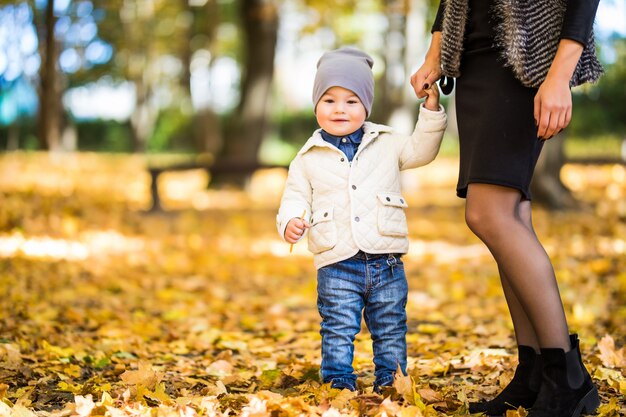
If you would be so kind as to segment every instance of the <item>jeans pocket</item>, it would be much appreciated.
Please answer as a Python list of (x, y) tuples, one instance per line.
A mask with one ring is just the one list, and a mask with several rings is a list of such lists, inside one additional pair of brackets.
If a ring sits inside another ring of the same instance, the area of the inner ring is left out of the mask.
[(311, 217), (308, 241), (308, 248), (314, 255), (332, 249), (337, 243), (337, 227), (334, 221), (334, 212), (333, 207), (327, 207), (315, 211)]
[(403, 237), (408, 235), (408, 229), (406, 217), (403, 209), (409, 206), (401, 194), (393, 192), (386, 192), (377, 194), (378, 202), (378, 211), (377, 220), (378, 230), (381, 235)]

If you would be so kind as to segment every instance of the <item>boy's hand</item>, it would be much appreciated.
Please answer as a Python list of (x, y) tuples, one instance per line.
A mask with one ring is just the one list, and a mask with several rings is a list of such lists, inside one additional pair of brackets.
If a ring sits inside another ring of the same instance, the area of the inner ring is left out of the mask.
[(438, 83), (434, 83), (428, 87), (430, 88), (424, 88), (423, 91), (426, 95), (426, 99), (424, 105), (426, 109), (434, 111), (439, 111), (439, 88), (437, 84)]
[(311, 226), (306, 220), (299, 218), (292, 218), (287, 225), (284, 236), (287, 242), (293, 244), (297, 242), (303, 235), (305, 230)]

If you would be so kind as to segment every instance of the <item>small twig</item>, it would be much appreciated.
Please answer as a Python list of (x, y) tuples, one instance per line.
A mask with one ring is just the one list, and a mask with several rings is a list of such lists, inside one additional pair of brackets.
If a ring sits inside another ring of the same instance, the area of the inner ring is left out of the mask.
[[(305, 209), (302, 214), (300, 218), (301, 218), (303, 221), (306, 214), (306, 209)], [(293, 248), (294, 244), (292, 243), (290, 246), (290, 251), (288, 252), (292, 253)]]

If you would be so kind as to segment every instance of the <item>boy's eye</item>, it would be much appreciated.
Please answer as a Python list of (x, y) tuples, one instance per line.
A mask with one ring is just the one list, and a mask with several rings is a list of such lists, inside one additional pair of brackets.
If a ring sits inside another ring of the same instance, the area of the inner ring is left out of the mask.
[(328, 99), (324, 99), (323, 102), (328, 103), (333, 103), (334, 101), (333, 99), (327, 98)]
[(355, 100), (348, 100), (348, 104), (356, 104), (359, 103)]

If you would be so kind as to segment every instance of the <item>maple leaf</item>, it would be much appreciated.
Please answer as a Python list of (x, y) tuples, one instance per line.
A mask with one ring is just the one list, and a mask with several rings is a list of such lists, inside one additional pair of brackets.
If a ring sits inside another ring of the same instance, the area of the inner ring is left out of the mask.
[(404, 375), (399, 368), (396, 373), (394, 379), (393, 387), (400, 396), (410, 405), (414, 405), (424, 409), (425, 407), (424, 403), (421, 401), (421, 397), (416, 391), (415, 383), (413, 379), (410, 375)]
[(602, 362), (605, 367), (612, 368), (619, 368), (626, 367), (626, 349), (622, 348), (618, 350), (616, 350), (614, 339), (610, 335), (606, 335), (597, 343), (600, 353), (598, 356)]
[(0, 417), (11, 417), (12, 411), (8, 404), (3, 403), (5, 402), (0, 401)]
[(210, 375), (221, 377), (228, 376), (232, 374), (234, 370), (234, 366), (229, 362), (225, 360), (219, 360), (212, 363), (206, 368), (206, 372)]
[(11, 344), (0, 344), (0, 362), (4, 368), (11, 369), (17, 369), (21, 365), (22, 361), (21, 355), (18, 346)]
[(119, 376), (127, 385), (141, 386), (153, 390), (157, 383), (162, 379), (162, 375), (153, 368), (151, 364), (145, 361), (140, 361), (138, 364), (138, 370), (134, 371), (126, 371)]
[(321, 417), (342, 417), (342, 413), (336, 408), (332, 407), (330, 407), (322, 413)]
[(513, 410), (507, 410), (505, 416), (506, 417), (525, 417), (528, 415), (528, 411), (527, 411), (522, 407), (518, 407), (517, 409)]
[(422, 399), (427, 403), (434, 403), (443, 401), (443, 397), (440, 393), (429, 388), (422, 388), (417, 391), (417, 392)]
[(415, 406), (410, 406), (402, 408), (397, 414), (397, 417), (422, 417), (425, 415), (424, 413), (419, 407)]
[(346, 407), (352, 399), (356, 397), (358, 393), (345, 389), (341, 390), (337, 390), (340, 392), (330, 401), (330, 406), (340, 410)]
[(242, 409), (241, 417), (269, 417), (270, 415), (267, 410), (267, 400), (262, 400), (256, 397), (252, 397), (250, 403)]
[(11, 417), (36, 417), (36, 415), (33, 411), (28, 408), (21, 405), (15, 405), (11, 411), (12, 412), (8, 415)]
[(621, 407), (617, 398), (613, 396), (610, 398), (608, 403), (601, 404), (599, 408), (598, 408), (596, 412), (598, 417), (617, 417), (621, 415)]
[(91, 394), (84, 397), (80, 395), (76, 395), (74, 398), (75, 406), (75, 411), (77, 415), (81, 417), (85, 417), (89, 416), (96, 405), (93, 400)]

